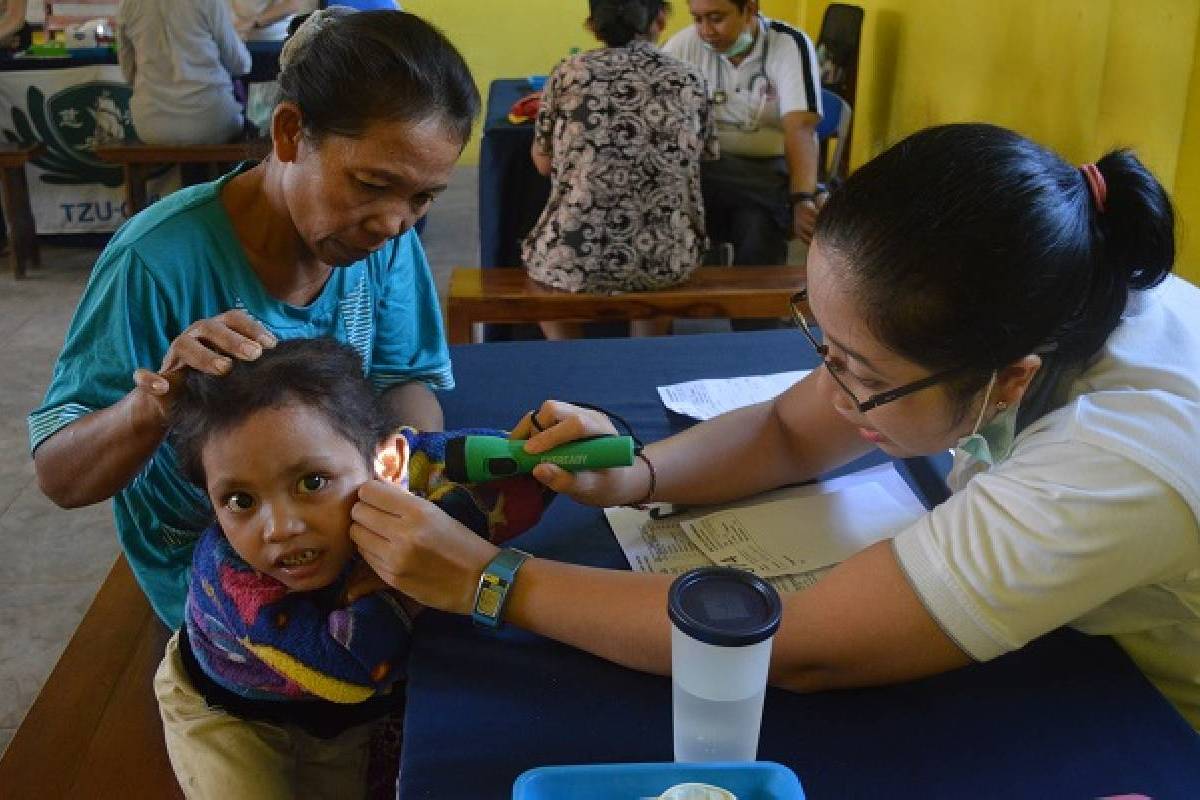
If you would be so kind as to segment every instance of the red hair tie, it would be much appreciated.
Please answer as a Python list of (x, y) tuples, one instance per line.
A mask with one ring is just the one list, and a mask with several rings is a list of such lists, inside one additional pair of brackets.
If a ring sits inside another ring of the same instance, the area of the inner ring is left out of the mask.
[(1079, 167), (1084, 176), (1089, 188), (1093, 201), (1098, 213), (1102, 214), (1106, 211), (1107, 188), (1104, 177), (1095, 163), (1086, 163)]

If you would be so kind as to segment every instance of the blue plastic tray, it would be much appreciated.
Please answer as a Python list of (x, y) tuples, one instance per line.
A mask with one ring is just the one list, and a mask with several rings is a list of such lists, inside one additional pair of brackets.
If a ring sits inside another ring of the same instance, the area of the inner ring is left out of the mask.
[(805, 796), (797, 776), (788, 768), (773, 761), (719, 763), (649, 763), (603, 764), (541, 767), (529, 770), (518, 777), (513, 787), (513, 800), (611, 800), (618, 797), (637, 800), (656, 797), (672, 786), (688, 782), (706, 783), (729, 790), (740, 800), (804, 800)]

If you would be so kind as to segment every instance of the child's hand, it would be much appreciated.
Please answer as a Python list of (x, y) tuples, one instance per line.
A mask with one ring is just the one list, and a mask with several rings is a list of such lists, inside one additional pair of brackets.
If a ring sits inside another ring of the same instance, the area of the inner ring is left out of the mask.
[(344, 604), (349, 605), (362, 597), (379, 591), (390, 590), (390, 586), (382, 580), (366, 561), (359, 559), (355, 563), (346, 585), (343, 596)]

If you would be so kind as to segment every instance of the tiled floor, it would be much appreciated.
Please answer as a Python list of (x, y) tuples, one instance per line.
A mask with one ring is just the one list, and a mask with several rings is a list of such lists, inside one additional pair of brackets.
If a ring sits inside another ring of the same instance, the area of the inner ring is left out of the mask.
[[(24, 281), (14, 281), (3, 259), (0, 268), (0, 752), (4, 750), (108, 571), (118, 550), (108, 503), (68, 512), (58, 509), (39, 492), (29, 455), (25, 415), (40, 402), (73, 310), (98, 249), (43, 246), (43, 266)], [(440, 291), (444, 295), (451, 267), (478, 263), (477, 176), (475, 167), (461, 167), (433, 210), (423, 238)]]

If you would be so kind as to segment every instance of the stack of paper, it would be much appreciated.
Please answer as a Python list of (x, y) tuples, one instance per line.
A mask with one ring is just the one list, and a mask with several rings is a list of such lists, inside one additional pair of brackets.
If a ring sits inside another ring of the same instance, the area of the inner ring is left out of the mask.
[(606, 515), (633, 570), (675, 575), (700, 566), (719, 565), (744, 568), (768, 580), (781, 592), (795, 591), (812, 585), (834, 565), (875, 542), (894, 536), (925, 513), (913, 492), (889, 464), (823, 483), (782, 489), (718, 509), (694, 510), (655, 520), (649, 512), (626, 508), (606, 508)]

